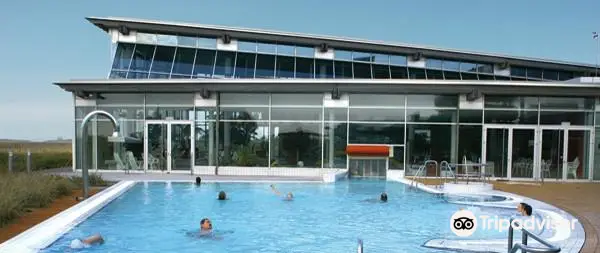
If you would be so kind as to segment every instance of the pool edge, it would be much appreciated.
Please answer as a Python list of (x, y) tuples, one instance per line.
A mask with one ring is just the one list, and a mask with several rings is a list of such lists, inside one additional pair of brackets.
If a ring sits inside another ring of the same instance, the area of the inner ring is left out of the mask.
[(51, 217), (6, 241), (0, 245), (0, 253), (4, 252), (11, 253), (18, 252), (22, 253), (37, 252), (48, 247), (66, 233), (79, 224), (134, 186), (137, 182), (128, 180), (126, 181), (121, 181), (77, 204)]

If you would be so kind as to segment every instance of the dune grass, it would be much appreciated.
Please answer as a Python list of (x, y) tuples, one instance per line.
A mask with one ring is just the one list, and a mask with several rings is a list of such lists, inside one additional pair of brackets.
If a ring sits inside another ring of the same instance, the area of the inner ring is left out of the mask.
[[(13, 220), (31, 209), (36, 208), (46, 207), (55, 199), (72, 194), (73, 190), (80, 189), (82, 185), (81, 177), (67, 177), (51, 175), (40, 173), (8, 173), (0, 176), (0, 228), (8, 224)], [(90, 174), (90, 186), (105, 186), (108, 184), (99, 175)]]
[(36, 142), (0, 142), (0, 173), (6, 172), (8, 167), (8, 157), (9, 151), (13, 151), (13, 172), (25, 171), (27, 167), (27, 151), (29, 150), (32, 154), (32, 170), (39, 170), (55, 168), (70, 167), (72, 166), (72, 158), (71, 143), (58, 143)]

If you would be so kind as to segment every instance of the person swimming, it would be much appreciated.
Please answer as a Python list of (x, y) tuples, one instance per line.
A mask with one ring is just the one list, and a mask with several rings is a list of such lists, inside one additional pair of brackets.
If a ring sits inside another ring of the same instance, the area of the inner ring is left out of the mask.
[(234, 232), (232, 231), (218, 231), (213, 229), (212, 223), (210, 219), (208, 218), (203, 218), (200, 222), (200, 229), (198, 230), (190, 231), (186, 232), (186, 235), (193, 238), (209, 239), (214, 240), (222, 240), (224, 234), (229, 234)]
[[(292, 192), (288, 192), (285, 197), (284, 200), (290, 201), (293, 200), (294, 196)], [(274, 185), (270, 185), (271, 189), (276, 195), (281, 196), (281, 193), (276, 189)]]
[(196, 177), (195, 181), (196, 185), (200, 185), (201, 183), (201, 177), (197, 176), (199, 177)]
[(83, 239), (76, 239), (72, 240), (70, 244), (70, 248), (75, 249), (77, 249), (90, 248), (91, 246), (103, 244), (104, 243), (104, 239), (100, 234), (96, 234)]
[(377, 199), (373, 198), (364, 200), (365, 202), (369, 202), (373, 203), (377, 202), (386, 203), (388, 200), (388, 196), (384, 191), (382, 194), (381, 192), (379, 199)]
[(220, 191), (218, 195), (218, 200), (227, 200), (227, 196), (225, 192), (224, 191)]

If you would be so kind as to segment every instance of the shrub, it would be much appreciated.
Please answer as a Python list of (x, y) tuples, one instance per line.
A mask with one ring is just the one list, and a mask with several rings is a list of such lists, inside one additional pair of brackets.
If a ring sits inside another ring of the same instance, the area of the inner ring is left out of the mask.
[(12, 174), (6, 174), (0, 177), (0, 228), (7, 224), (13, 219), (20, 216), (27, 208), (35, 208), (44, 207), (50, 204), (56, 198), (69, 195), (72, 191), (78, 187), (73, 180), (69, 178), (38, 173), (16, 173)]
[[(68, 152), (38, 152), (36, 153), (32, 153), (32, 170), (38, 170), (55, 168), (72, 167), (72, 153)], [(22, 171), (26, 171), (27, 167), (27, 152), (13, 152), (13, 171), (18, 172)], [(1, 151), (0, 154), (0, 171), (6, 172), (8, 166), (8, 152)]]
[[(107, 186), (108, 184), (99, 174), (91, 173), (90, 173), (88, 178), (89, 180), (89, 185), (92, 186)], [(83, 185), (83, 181), (82, 177), (78, 176), (73, 176), (70, 178), (72, 182), (73, 182), (79, 186), (81, 186)]]

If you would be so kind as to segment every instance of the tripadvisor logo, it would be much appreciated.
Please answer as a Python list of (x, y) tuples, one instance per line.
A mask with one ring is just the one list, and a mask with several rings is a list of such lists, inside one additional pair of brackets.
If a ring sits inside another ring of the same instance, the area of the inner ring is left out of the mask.
[(495, 230), (501, 232), (508, 231), (509, 227), (519, 230), (523, 228), (530, 231), (549, 229), (555, 230), (570, 227), (571, 231), (575, 229), (575, 224), (579, 221), (576, 219), (570, 220), (537, 219), (533, 216), (528, 216), (511, 219), (497, 216), (481, 215), (477, 218), (470, 210), (459, 210), (452, 215), (450, 221), (450, 228), (454, 234), (460, 237), (466, 237), (470, 236), (479, 228), (483, 230)]

